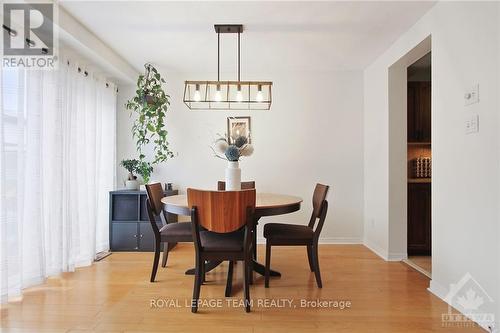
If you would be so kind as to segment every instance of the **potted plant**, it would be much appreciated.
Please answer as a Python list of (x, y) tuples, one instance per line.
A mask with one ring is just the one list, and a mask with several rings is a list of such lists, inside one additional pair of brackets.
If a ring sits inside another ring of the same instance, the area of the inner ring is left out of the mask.
[(123, 167), (129, 172), (127, 180), (125, 182), (125, 188), (129, 190), (138, 190), (139, 188), (139, 184), (137, 180), (137, 176), (134, 175), (135, 172), (138, 172), (139, 161), (136, 159), (128, 159), (126, 160), (122, 160), (119, 164)]
[[(143, 101), (149, 105), (153, 105), (155, 103), (156, 99), (155, 93), (154, 90), (155, 86), (154, 81), (157, 78), (151, 78), (151, 75), (155, 75), (159, 73), (157, 71), (151, 64), (147, 63), (146, 63), (144, 67), (145, 67), (145, 71), (144, 80), (145, 84), (142, 91)], [(164, 79), (161, 83), (165, 83)]]
[[(132, 133), (133, 137), (136, 141), (136, 148), (139, 154), (138, 172), (142, 177), (145, 183), (149, 182), (154, 165), (161, 163), (174, 156), (173, 152), (170, 150), (167, 138), (168, 131), (165, 128), (165, 119), (170, 103), (170, 96), (165, 93), (162, 85), (166, 83), (155, 67), (150, 64), (145, 65), (146, 72), (138, 77), (137, 84), (136, 95), (126, 103), (126, 109), (130, 111), (130, 116), (136, 116), (132, 129)], [(153, 150), (154, 154), (152, 162), (148, 162), (143, 151), (144, 147), (150, 144), (154, 144)]]
[(216, 157), (228, 161), (228, 165), (225, 171), (226, 190), (241, 190), (241, 170), (239, 167), (239, 161), (241, 156), (249, 156), (253, 154), (254, 148), (248, 141), (248, 137), (240, 136), (235, 138), (232, 145), (228, 137), (221, 137), (215, 141), (212, 147), (211, 147)]

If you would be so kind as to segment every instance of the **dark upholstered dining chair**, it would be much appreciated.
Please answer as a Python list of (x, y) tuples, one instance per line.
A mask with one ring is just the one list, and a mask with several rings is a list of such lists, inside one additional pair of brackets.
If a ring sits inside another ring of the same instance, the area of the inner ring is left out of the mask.
[[(241, 190), (254, 189), (255, 189), (255, 181), (248, 181), (244, 182), (241, 182)], [(217, 185), (217, 189), (220, 191), (225, 191), (226, 187), (226, 185), (225, 181), (218, 181)]]
[[(162, 267), (166, 266), (169, 251), (177, 242), (192, 242), (192, 230), (191, 223), (185, 222), (180, 222), (168, 223), (166, 214), (163, 208), (163, 204), (160, 200), (165, 196), (160, 182), (152, 184), (146, 185), (147, 197), (146, 204), (149, 218), (155, 237), (155, 252), (150, 282), (154, 282), (157, 271), (161, 249), (161, 244), (163, 244), (164, 248)], [(159, 217), (162, 223), (162, 227), (159, 229), (157, 222)]]
[(232, 261), (244, 261), (244, 286), (245, 308), (246, 312), (250, 312), (250, 304), (249, 283), (252, 258), (251, 248), (252, 244), (252, 232), (254, 221), (253, 217), (256, 201), (256, 194), (255, 189), (236, 191), (203, 191), (189, 188), (187, 192), (188, 198), (188, 204), (191, 208), (192, 232), (196, 255), (196, 264), (192, 304), (192, 313), (197, 312), (200, 290), (204, 277), (204, 262), (209, 260), (216, 261), (230, 261), (226, 289), (226, 296), (230, 294), (232, 283)]
[(291, 246), (301, 245), (307, 247), (307, 251), (310, 270), (315, 273), (316, 282), (319, 288), (323, 288), (321, 279), (318, 255), (318, 241), (326, 216), (328, 208), (328, 203), (326, 197), (330, 186), (320, 184), (316, 184), (312, 200), (313, 206), (313, 211), (308, 225), (302, 225), (275, 223), (269, 223), (264, 226), (264, 236), (266, 239), (266, 256), (265, 279), (265, 288), (269, 287), (271, 248), (274, 245), (282, 246), (280, 245)]

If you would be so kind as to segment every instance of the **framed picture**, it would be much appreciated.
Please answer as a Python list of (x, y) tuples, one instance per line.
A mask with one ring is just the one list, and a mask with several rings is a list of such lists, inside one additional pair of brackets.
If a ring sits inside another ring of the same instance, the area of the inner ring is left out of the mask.
[(230, 142), (232, 144), (236, 138), (240, 136), (244, 136), (248, 139), (248, 143), (251, 143), (251, 117), (227, 117), (227, 131)]

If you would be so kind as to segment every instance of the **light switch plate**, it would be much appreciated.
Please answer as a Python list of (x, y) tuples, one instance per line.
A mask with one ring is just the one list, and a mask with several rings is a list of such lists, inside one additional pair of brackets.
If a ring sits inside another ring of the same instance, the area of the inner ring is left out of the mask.
[(475, 84), (477, 85), (472, 86), (469, 90), (465, 92), (464, 96), (465, 106), (480, 102), (479, 101), (479, 84)]
[(475, 114), (467, 116), (467, 117), (465, 121), (465, 130), (466, 134), (476, 133), (479, 132), (479, 115)]

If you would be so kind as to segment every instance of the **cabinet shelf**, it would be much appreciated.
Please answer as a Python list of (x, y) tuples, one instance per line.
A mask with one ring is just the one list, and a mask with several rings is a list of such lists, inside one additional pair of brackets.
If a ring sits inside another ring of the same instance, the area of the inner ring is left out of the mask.
[(407, 142), (408, 146), (430, 146), (431, 144), (431, 142)]
[(408, 178), (408, 183), (431, 183), (431, 178)]

